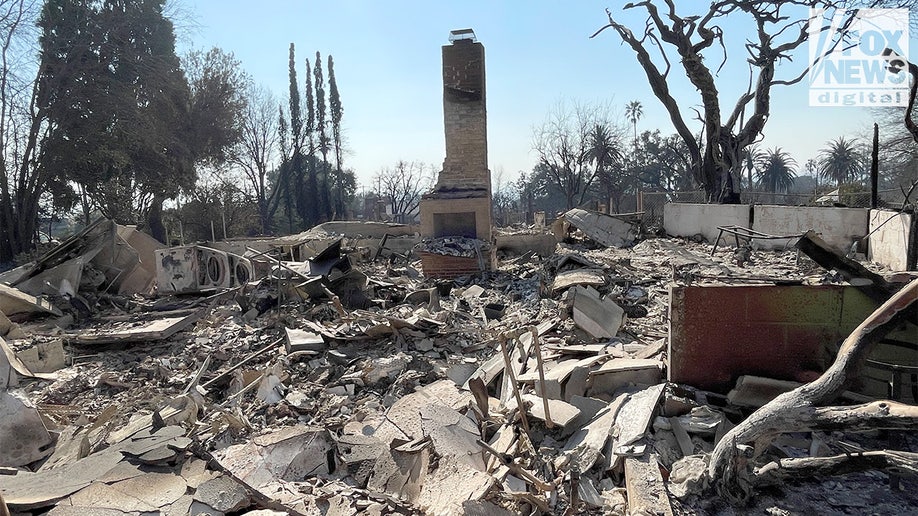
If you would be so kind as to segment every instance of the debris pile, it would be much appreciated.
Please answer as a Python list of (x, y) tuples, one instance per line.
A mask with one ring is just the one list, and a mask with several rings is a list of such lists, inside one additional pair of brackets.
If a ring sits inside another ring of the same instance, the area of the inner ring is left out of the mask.
[[(672, 285), (787, 282), (822, 285), (835, 277), (791, 252), (754, 252), (738, 267), (729, 248), (711, 255), (711, 245), (654, 238), (630, 247), (562, 244), (545, 260), (531, 253), (503, 260), (489, 274), (436, 278), (421, 264), (400, 259), (377, 262), (336, 239), (308, 260), (250, 250), (244, 259), (266, 274), (230, 288), (213, 288), (189, 296), (104, 294), (112, 281), (86, 284), (78, 293), (84, 304), (68, 303), (58, 290), (46, 299), (4, 285), (0, 338), (0, 504), (15, 513), (82, 514), (108, 510), (126, 513), (201, 514), (706, 514), (727, 503), (700, 496), (713, 488), (709, 472), (717, 445), (756, 408), (800, 384), (744, 374), (729, 395), (667, 382), (669, 290)], [(829, 507), (840, 513), (865, 507), (857, 488), (872, 488), (871, 512), (904, 513), (918, 501), (915, 490), (883, 491), (880, 481), (914, 482), (903, 474), (918, 464), (913, 453), (891, 450), (873, 462), (895, 468), (890, 475), (872, 470), (810, 486), (786, 487), (786, 498), (770, 493), (755, 498), (759, 508), (775, 515)], [(820, 428), (796, 428), (765, 443), (765, 465), (808, 454), (819, 458), (885, 447), (873, 437)], [(469, 239), (428, 242), (424, 252), (478, 260), (491, 254)], [(918, 446), (915, 435), (898, 431), (899, 449)], [(107, 275), (109, 260), (92, 265)]]

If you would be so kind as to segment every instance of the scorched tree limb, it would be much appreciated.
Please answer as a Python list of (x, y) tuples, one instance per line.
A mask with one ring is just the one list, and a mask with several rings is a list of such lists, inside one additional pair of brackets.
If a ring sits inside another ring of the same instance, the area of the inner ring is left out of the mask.
[[(918, 299), (918, 278), (895, 294), (864, 321), (845, 339), (832, 365), (818, 379), (779, 396), (759, 409), (725, 435), (719, 442), (712, 453), (708, 469), (708, 474), (720, 495), (735, 504), (743, 503), (749, 498), (754, 480), (750, 468), (755, 457), (779, 433), (801, 429), (817, 423), (833, 420), (850, 421), (857, 419), (857, 410), (870, 415), (870, 424), (881, 428), (891, 424), (898, 428), (902, 421), (914, 420), (916, 409), (888, 401), (857, 407), (821, 409), (815, 408), (832, 401), (858, 377), (866, 359), (876, 343), (889, 333), (911, 319), (913, 311), (909, 309)], [(748, 448), (749, 444), (755, 445), (750, 457)]]

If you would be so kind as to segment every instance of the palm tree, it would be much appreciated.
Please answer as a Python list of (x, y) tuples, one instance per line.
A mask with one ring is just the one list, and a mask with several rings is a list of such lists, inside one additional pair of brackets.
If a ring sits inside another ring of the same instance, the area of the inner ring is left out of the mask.
[(637, 99), (626, 104), (625, 111), (625, 116), (632, 122), (634, 129), (634, 140), (635, 152), (637, 152), (637, 137), (636, 124), (638, 120), (642, 118), (643, 114), (642, 105)]
[(840, 186), (844, 183), (856, 181), (863, 173), (867, 161), (864, 155), (858, 148), (856, 139), (846, 140), (843, 136), (828, 142), (827, 147), (821, 150), (817, 162), (818, 175), (827, 180), (836, 182), (836, 186)]
[(747, 187), (751, 190), (754, 184), (753, 178), (753, 174), (757, 172), (756, 167), (759, 160), (763, 153), (757, 144), (752, 144), (744, 149), (743, 168), (747, 174)]
[(611, 204), (610, 211), (618, 212), (619, 205), (625, 188), (621, 169), (614, 171), (613, 165), (622, 161), (622, 156), (618, 148), (617, 138), (606, 124), (597, 124), (588, 133), (589, 143), (587, 148), (588, 158), (595, 164), (595, 172), (600, 181), (604, 185)]
[(758, 182), (759, 186), (773, 193), (786, 193), (791, 186), (793, 185), (796, 173), (797, 163), (790, 155), (779, 147), (775, 147), (762, 153), (758, 158)]
[(596, 124), (588, 134), (589, 140), (588, 152), (590, 158), (596, 165), (597, 169), (603, 169), (619, 160), (621, 157), (615, 137), (608, 126), (604, 124)]

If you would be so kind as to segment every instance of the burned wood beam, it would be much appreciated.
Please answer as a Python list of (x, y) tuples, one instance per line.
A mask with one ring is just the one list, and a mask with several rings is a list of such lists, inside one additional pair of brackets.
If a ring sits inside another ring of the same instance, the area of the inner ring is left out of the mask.
[[(883, 303), (898, 290), (897, 286), (889, 283), (881, 276), (869, 270), (859, 263), (840, 254), (832, 248), (811, 229), (803, 235), (796, 244), (797, 248), (825, 269), (830, 270), (837, 270), (848, 281), (855, 285), (867, 295), (879, 303)], [(868, 280), (870, 284), (864, 284), (862, 280)]]

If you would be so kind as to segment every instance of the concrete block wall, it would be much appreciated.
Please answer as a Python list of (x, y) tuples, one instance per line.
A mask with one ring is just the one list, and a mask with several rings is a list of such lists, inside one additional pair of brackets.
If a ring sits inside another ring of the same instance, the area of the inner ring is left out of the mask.
[(869, 220), (869, 228), (870, 232), (868, 258), (872, 261), (879, 263), (894, 271), (902, 271), (907, 270), (907, 264), (908, 244), (911, 233), (913, 215), (894, 211), (877, 209), (870, 211)]
[[(664, 228), (669, 235), (684, 237), (702, 234), (709, 243), (715, 242), (719, 233), (717, 226), (732, 225), (746, 227), (765, 234), (781, 236), (786, 235), (799, 235), (810, 229), (815, 230), (827, 243), (843, 253), (847, 253), (854, 241), (868, 234), (868, 210), (860, 208), (808, 207), (764, 205), (732, 205), (671, 203), (664, 206)], [(758, 248), (779, 249), (793, 246), (797, 239), (780, 239), (776, 240), (756, 240)], [(721, 244), (731, 245), (735, 242), (732, 236), (726, 235), (721, 239)]]
[[(838, 345), (879, 305), (856, 288), (835, 285), (815, 286), (692, 286), (672, 287), (670, 291), (669, 381), (726, 394), (740, 375), (754, 375), (783, 380), (807, 382), (830, 364)], [(852, 388), (854, 392), (885, 398), (890, 372), (879, 367), (867, 366)], [(918, 355), (909, 347), (880, 343), (871, 352), (869, 359), (901, 365), (918, 365)], [(912, 323), (887, 336), (892, 340), (914, 343), (918, 332)]]
[[(714, 243), (718, 237), (718, 226), (732, 225), (750, 228), (750, 205), (700, 204), (678, 203), (664, 204), (664, 229), (670, 236), (690, 237), (701, 233), (708, 242)], [(724, 243), (734, 242), (732, 236), (727, 234)]]
[[(868, 209), (860, 208), (816, 207), (757, 205), (754, 207), (752, 228), (757, 231), (773, 235), (799, 235), (811, 229), (815, 230), (827, 243), (845, 255), (850, 249), (854, 241), (868, 234)], [(767, 249), (780, 249), (794, 246), (796, 239), (758, 241), (759, 247)]]
[(750, 374), (785, 380), (796, 380), (807, 371), (820, 371), (825, 367), (822, 344), (839, 339), (838, 319), (841, 309), (841, 297), (836, 287), (730, 287), (673, 287), (670, 294), (670, 361), (669, 376), (671, 381), (719, 392), (727, 392), (740, 374)]

